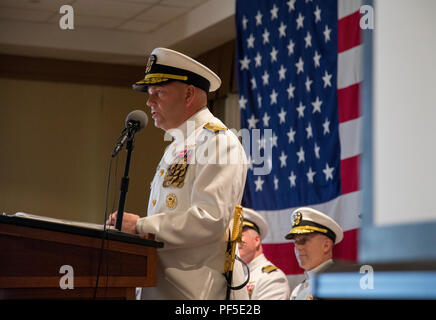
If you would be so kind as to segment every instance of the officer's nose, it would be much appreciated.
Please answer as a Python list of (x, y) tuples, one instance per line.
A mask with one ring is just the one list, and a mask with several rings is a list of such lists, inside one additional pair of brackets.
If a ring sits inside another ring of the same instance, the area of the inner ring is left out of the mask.
[(146, 102), (146, 106), (147, 106), (151, 108), (153, 105), (153, 99), (151, 94), (149, 94), (147, 99)]

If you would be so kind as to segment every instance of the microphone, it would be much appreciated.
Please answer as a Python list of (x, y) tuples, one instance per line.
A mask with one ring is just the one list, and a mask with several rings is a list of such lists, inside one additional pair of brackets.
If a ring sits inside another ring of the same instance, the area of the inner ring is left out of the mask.
[(132, 137), (135, 133), (139, 131), (143, 128), (147, 126), (148, 122), (148, 116), (144, 111), (140, 110), (134, 110), (127, 115), (125, 122), (125, 127), (122, 132), (120, 137), (113, 151), (111, 156), (114, 157), (118, 154), (125, 142)]

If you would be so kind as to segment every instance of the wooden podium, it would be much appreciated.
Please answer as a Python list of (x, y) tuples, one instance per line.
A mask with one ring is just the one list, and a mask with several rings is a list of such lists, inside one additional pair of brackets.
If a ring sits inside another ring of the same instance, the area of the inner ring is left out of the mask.
[[(100, 230), (12, 216), (2, 215), (0, 219), (0, 299), (135, 299), (135, 287), (156, 286), (157, 248), (163, 247), (163, 243), (112, 230)], [(98, 289), (96, 286), (98, 274)]]

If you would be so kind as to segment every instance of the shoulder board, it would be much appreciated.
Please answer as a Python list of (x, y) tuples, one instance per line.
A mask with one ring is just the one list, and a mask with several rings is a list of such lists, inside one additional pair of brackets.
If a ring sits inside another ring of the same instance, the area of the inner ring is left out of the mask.
[(276, 266), (272, 265), (266, 265), (268, 266), (264, 266), (262, 269), (262, 272), (268, 273), (268, 274), (278, 269)]
[(221, 125), (216, 123), (210, 122), (203, 126), (203, 128), (207, 129), (215, 133), (216, 133), (221, 130), (227, 130), (227, 127)]

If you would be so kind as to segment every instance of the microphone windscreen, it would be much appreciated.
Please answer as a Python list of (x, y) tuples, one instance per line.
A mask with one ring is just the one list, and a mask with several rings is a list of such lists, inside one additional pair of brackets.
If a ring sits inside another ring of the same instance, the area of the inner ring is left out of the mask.
[(147, 114), (144, 111), (140, 110), (134, 110), (128, 114), (125, 121), (126, 127), (128, 126), (128, 122), (131, 121), (135, 121), (139, 123), (139, 127), (138, 131), (147, 126), (148, 122), (148, 118)]

